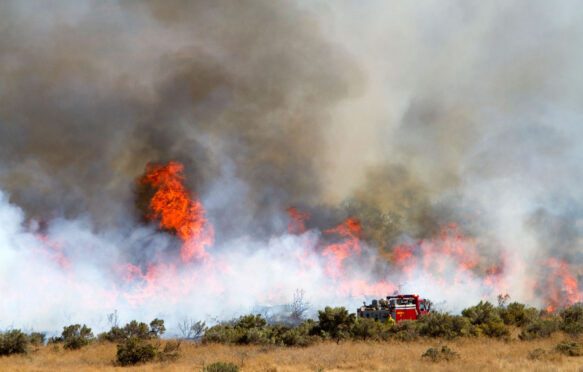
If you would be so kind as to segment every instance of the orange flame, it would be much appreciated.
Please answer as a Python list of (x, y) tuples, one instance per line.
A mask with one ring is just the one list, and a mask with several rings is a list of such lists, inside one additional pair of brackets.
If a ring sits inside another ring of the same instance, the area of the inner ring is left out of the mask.
[(185, 178), (183, 174), (183, 164), (171, 160), (167, 165), (149, 164), (146, 169), (146, 174), (137, 182), (150, 186), (156, 190), (149, 204), (152, 213), (147, 216), (151, 220), (160, 219), (160, 227), (176, 232), (176, 234), (183, 242), (181, 249), (182, 260), (186, 262), (194, 258), (203, 259), (207, 257), (206, 249), (214, 243), (214, 231), (212, 226), (204, 217), (205, 211), (198, 198), (192, 199), (182, 182)]
[(583, 300), (583, 293), (580, 291), (576, 277), (572, 275), (569, 271), (568, 263), (565, 259), (551, 258), (544, 262), (545, 265), (553, 270), (548, 283), (547, 298), (547, 305), (546, 310), (550, 313), (561, 307), (569, 306), (576, 302), (579, 302)]
[(289, 207), (287, 211), (290, 217), (290, 220), (288, 230), (288, 234), (303, 234), (306, 230), (305, 221), (309, 219), (310, 215), (308, 212), (302, 212), (297, 209), (293, 207)]
[(63, 269), (69, 269), (70, 265), (68, 260), (64, 253), (63, 248), (61, 242), (54, 241), (50, 239), (48, 235), (39, 234), (35, 234), (36, 238), (41, 241), (43, 245), (47, 250), (42, 252), (49, 256), (53, 260), (59, 264)]
[(342, 273), (342, 264), (345, 259), (361, 252), (360, 239), (362, 232), (361, 222), (356, 219), (350, 217), (334, 229), (330, 229), (323, 231), (326, 233), (334, 233), (345, 238), (342, 243), (334, 244), (327, 246), (321, 254), (325, 256), (329, 256), (329, 260), (327, 270), (329, 275), (336, 277)]

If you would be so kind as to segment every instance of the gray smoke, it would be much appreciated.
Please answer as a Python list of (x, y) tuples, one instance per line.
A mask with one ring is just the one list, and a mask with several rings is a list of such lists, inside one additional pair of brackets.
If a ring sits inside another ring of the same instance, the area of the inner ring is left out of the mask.
[[(119, 263), (164, 262), (179, 242), (141, 221), (136, 204), (136, 181), (149, 162), (181, 161), (185, 166), (188, 187), (199, 195), (215, 228), (217, 260), (228, 266), (240, 265), (228, 282), (238, 281), (238, 288), (222, 288), (223, 300), (239, 290), (246, 294), (228, 303), (235, 313), (254, 305), (259, 294), (273, 290), (267, 283), (279, 283), (278, 302), (294, 291), (294, 275), (309, 294), (323, 296), (312, 304), (353, 304), (340, 294), (325, 297), (332, 280), (326, 276), (326, 259), (316, 254), (309, 269), (291, 261), (305, 250), (300, 245), (330, 238), (320, 232), (352, 216), (362, 220), (366, 254), (345, 274), (374, 282), (382, 278), (447, 304), (455, 311), (479, 298), (498, 295), (481, 282), (487, 267), (505, 262), (503, 289), (516, 299), (542, 306), (548, 294), (533, 289), (533, 282), (545, 282), (550, 273), (544, 262), (550, 257), (567, 260), (571, 274), (580, 279), (583, 242), (583, 194), (578, 181), (582, 178), (581, 121), (583, 26), (577, 1), (491, 2), (476, 5), (461, 1), (413, 3), (339, 1), (88, 1), (12, 1), (0, 3), (0, 193), (0, 211), (9, 223), (0, 233), (5, 269), (0, 275), (1, 285), (13, 302), (2, 318), (21, 313), (26, 303), (18, 294), (36, 287), (30, 278), (13, 270), (28, 262), (59, 290), (75, 275), (100, 296), (76, 308), (73, 298), (87, 288), (78, 288), (56, 300), (41, 324), (64, 319), (58, 308), (69, 307), (72, 315), (122, 308), (135, 315), (178, 315), (172, 304), (158, 310), (155, 294), (139, 314), (133, 300), (119, 293), (144, 293), (144, 288), (125, 288)], [(392, 265), (395, 245), (433, 238), (449, 223), (457, 223), (480, 258), (477, 266), (463, 279), (468, 285), (444, 290), (420, 269), (415, 280), (405, 279)], [(55, 266), (55, 256), (33, 258), (40, 247), (34, 233), (62, 242), (71, 270)], [(288, 236), (286, 209), (292, 205), (311, 212), (307, 236)], [(194, 291), (209, 312), (220, 313), (215, 291)], [(282, 265), (286, 278), (277, 278), (277, 269), (257, 273), (257, 267)], [(175, 274), (187, 280), (196, 274), (186, 271)]]

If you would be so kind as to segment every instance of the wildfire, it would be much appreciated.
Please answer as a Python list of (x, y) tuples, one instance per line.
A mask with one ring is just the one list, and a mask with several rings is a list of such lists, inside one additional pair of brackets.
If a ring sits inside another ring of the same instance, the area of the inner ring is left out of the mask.
[(297, 209), (293, 207), (289, 207), (287, 211), (290, 217), (290, 220), (288, 230), (288, 234), (301, 234), (306, 231), (305, 222), (309, 219), (310, 215), (308, 212), (302, 212)]
[(565, 259), (551, 258), (543, 263), (553, 271), (549, 279), (547, 291), (548, 295), (546, 309), (549, 313), (554, 311), (561, 306), (568, 306), (583, 300), (583, 294), (579, 288), (577, 278), (572, 275), (569, 271), (568, 263)]
[(197, 197), (191, 198), (190, 194), (183, 184), (185, 178), (183, 174), (183, 164), (171, 160), (167, 165), (149, 164), (146, 169), (146, 174), (137, 181), (141, 184), (149, 186), (156, 190), (149, 203), (149, 208), (151, 212), (146, 216), (151, 220), (159, 219), (160, 227), (174, 232), (183, 242), (181, 249), (181, 257), (184, 262), (190, 261), (192, 258), (203, 259), (207, 257), (206, 249), (214, 244), (214, 231), (212, 225), (204, 218), (205, 210)]
[(357, 219), (349, 218), (335, 228), (326, 230), (323, 232), (330, 234), (337, 234), (345, 239), (340, 243), (329, 245), (323, 250), (322, 255), (329, 257), (329, 262), (327, 268), (328, 274), (334, 277), (339, 276), (342, 272), (342, 266), (343, 262), (346, 258), (361, 252), (360, 239), (362, 232), (362, 228), (360, 223)]

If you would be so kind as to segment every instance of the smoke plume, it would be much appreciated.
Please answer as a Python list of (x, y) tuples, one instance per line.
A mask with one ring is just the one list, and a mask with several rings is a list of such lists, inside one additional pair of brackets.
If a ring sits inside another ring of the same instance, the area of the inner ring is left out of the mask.
[[(50, 330), (74, 321), (105, 327), (105, 315), (118, 308), (123, 320), (161, 316), (170, 323), (184, 316), (206, 319), (220, 319), (285, 304), (301, 288), (314, 308), (326, 305), (356, 307), (363, 298), (383, 297), (397, 290), (418, 293), (450, 311), (502, 294), (551, 310), (583, 300), (582, 276), (583, 208), (580, 110), (583, 29), (576, 2), (533, 2), (469, 4), (453, 0), (420, 4), (342, 1), (112, 1), (40, 2), (11, 0), (0, 3), (0, 288), (4, 304), (0, 308), (0, 328), (18, 326)], [(153, 165), (182, 164), (180, 189), (192, 199), (188, 206), (201, 206), (195, 217), (214, 231), (212, 242), (183, 252), (191, 239), (176, 226), (164, 228), (149, 205), (154, 192), (139, 182)]]

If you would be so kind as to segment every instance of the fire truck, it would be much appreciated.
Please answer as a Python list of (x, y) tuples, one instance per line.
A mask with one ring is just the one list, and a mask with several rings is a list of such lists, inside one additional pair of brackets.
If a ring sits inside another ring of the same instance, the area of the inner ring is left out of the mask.
[(403, 320), (417, 320), (421, 315), (428, 314), (431, 310), (431, 302), (426, 299), (421, 299), (417, 294), (408, 294), (404, 295), (392, 295), (377, 301), (375, 298), (369, 306), (365, 302), (357, 311), (357, 316), (365, 318), (370, 318), (384, 322), (390, 317), (397, 323)]

